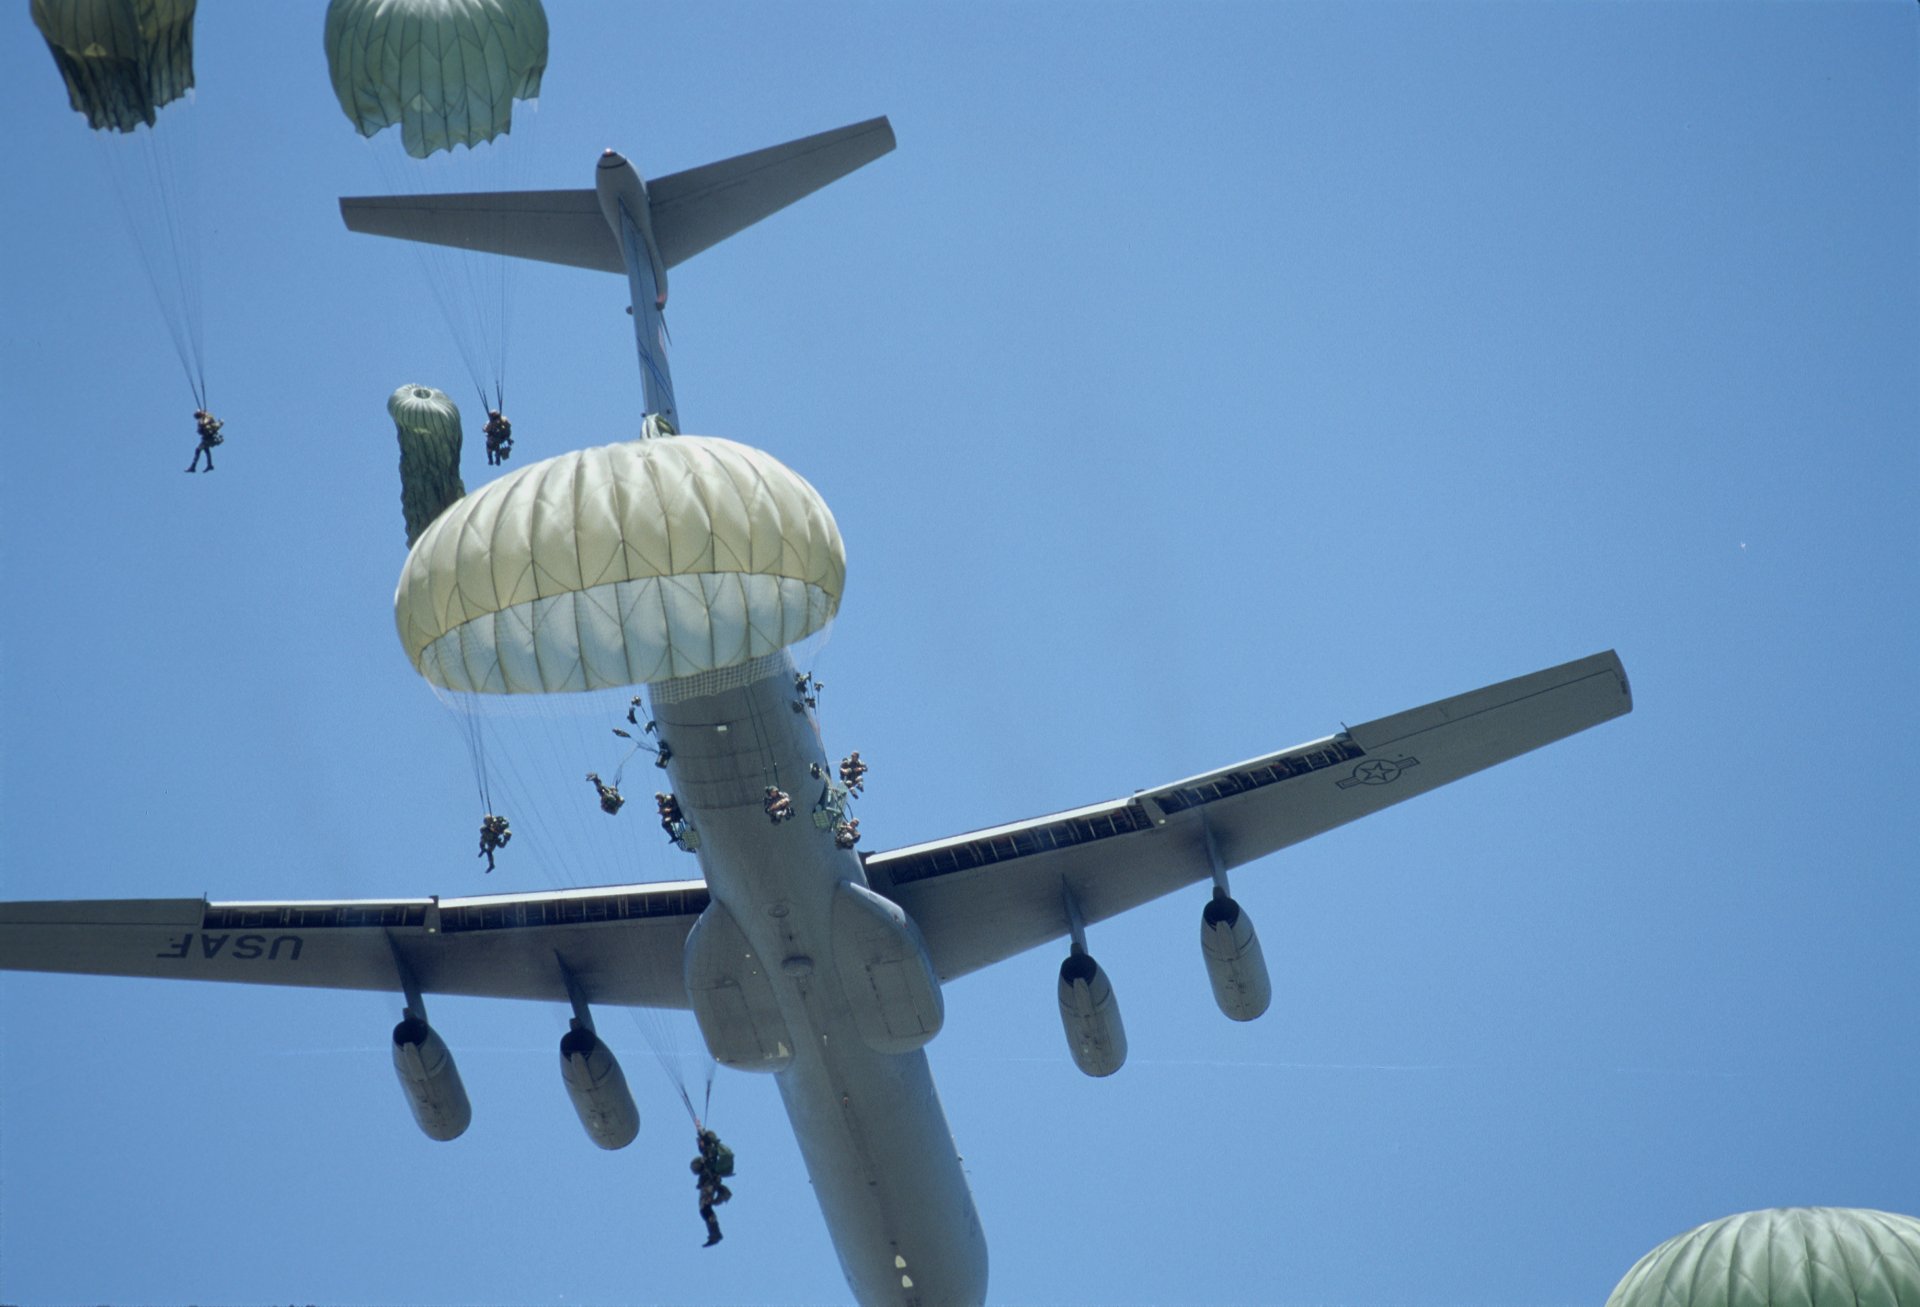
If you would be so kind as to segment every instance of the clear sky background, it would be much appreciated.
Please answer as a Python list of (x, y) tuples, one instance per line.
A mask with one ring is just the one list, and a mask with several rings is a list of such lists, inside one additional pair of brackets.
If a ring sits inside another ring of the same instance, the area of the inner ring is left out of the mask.
[[(584, 186), (607, 145), (655, 176), (881, 113), (892, 116), (899, 151), (673, 272), (670, 318), (685, 427), (766, 447), (822, 490), (848, 542), (847, 598), (818, 670), (827, 747), (872, 760), (862, 825), (877, 850), (1113, 797), (1605, 648), (1618, 648), (1636, 691), (1633, 715), (1240, 871), (1234, 887), (1263, 933), (1277, 997), (1262, 1021), (1237, 1026), (1213, 1010), (1198, 950), (1199, 887), (1093, 930), (1127, 1015), (1132, 1061), (1104, 1082), (1074, 1071), (1055, 1014), (1053, 946), (952, 984), (931, 1060), (987, 1231), (999, 1304), (1596, 1304), (1643, 1251), (1696, 1223), (1759, 1206), (1836, 1203), (1920, 1213), (1919, 629), (1920, 7), (1911, 3), (758, 6), (560, 2), (524, 186)], [(400, 653), (389, 604), (404, 552), (388, 393), (407, 381), (442, 386), (468, 411), (467, 484), (486, 480), (467, 374), (406, 246), (345, 233), (334, 199), (386, 187), (326, 82), (319, 4), (208, 3), (198, 21), (201, 276), (213, 407), (228, 421), (217, 474), (186, 478), (192, 401), (92, 141), (19, 2), (0, 19), (7, 184), (0, 205), (5, 394), (1, 850), (4, 897), (372, 897), (546, 889), (523, 863), (479, 873), (472, 781), (456, 726)], [(741, 1159), (723, 1246), (700, 1250), (685, 1117), (634, 1021), (602, 1015), (646, 1118), (637, 1144), (606, 1155), (581, 1133), (557, 1077), (558, 1008), (440, 998), (431, 1005), (476, 1105), (472, 1130), (450, 1145), (416, 1132), (388, 1065), (400, 997), (12, 974), (0, 979), (0, 1300), (19, 1303), (824, 1303), (848, 1296), (771, 1081), (723, 1073), (712, 1116)], [(523, 461), (634, 434), (642, 404), (621, 279), (527, 263), (515, 274), (507, 396)], [(692, 865), (652, 837), (600, 880), (670, 880)]]

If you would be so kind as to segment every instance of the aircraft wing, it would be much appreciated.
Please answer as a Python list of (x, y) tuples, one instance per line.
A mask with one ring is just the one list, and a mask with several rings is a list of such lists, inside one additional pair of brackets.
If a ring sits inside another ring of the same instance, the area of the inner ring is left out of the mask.
[(203, 980), (401, 993), (403, 965), (422, 992), (568, 1002), (562, 962), (591, 1003), (685, 1009), (682, 960), (686, 935), (710, 899), (702, 881), (480, 897), (286, 902), (215, 902), (199, 899), (0, 902), (0, 969)]
[(1069, 934), (1067, 892), (1090, 924), (1212, 876), (1213, 853), (1227, 870), (1631, 711), (1631, 691), (1619, 657), (1609, 651), (1350, 728), (1336, 735), (1105, 803), (873, 855), (865, 863), (873, 887), (898, 902), (915, 918), (940, 976), (948, 980)]

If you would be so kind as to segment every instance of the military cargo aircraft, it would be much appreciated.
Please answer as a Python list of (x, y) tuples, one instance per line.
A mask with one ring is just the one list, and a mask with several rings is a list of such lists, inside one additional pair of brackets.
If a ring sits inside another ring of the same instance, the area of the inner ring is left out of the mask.
[[(569, 1006), (575, 1019), (561, 1046), (563, 1081), (589, 1135), (605, 1148), (630, 1141), (638, 1120), (622, 1072), (594, 1031), (594, 1005), (690, 1009), (719, 1064), (775, 1077), (850, 1289), (866, 1305), (981, 1304), (987, 1292), (987, 1241), (923, 1051), (944, 1024), (943, 983), (1031, 949), (1066, 940), (1056, 993), (1069, 1056), (1090, 1077), (1113, 1074), (1128, 1050), (1115, 988), (1089, 950), (1091, 927), (1184, 886), (1210, 885), (1201, 914), (1201, 957), (1222, 1013), (1244, 1022), (1266, 1011), (1271, 991), (1257, 933), (1231, 892), (1230, 873), (1273, 852), (1631, 711), (1631, 689), (1619, 657), (1606, 651), (1338, 731), (1292, 748), (1066, 811), (867, 855), (842, 837), (848, 773), (831, 767), (806, 681), (783, 648), (713, 672), (651, 685), (651, 716), (672, 750), (663, 762), (700, 879), (520, 894), (327, 901), (98, 900), (0, 903), (0, 969), (394, 992), (405, 998), (392, 1043), (395, 1068), (419, 1126), (433, 1138), (455, 1138), (471, 1113), (451, 1052), (427, 1021), (427, 994), (526, 999)], [(610, 150), (589, 190), (342, 200), (351, 229), (626, 274), (650, 424), (667, 439), (679, 422), (663, 343), (668, 268), (893, 148), (891, 127), (877, 119), (648, 182)], [(768, 776), (814, 778), (788, 817), (770, 806)]]

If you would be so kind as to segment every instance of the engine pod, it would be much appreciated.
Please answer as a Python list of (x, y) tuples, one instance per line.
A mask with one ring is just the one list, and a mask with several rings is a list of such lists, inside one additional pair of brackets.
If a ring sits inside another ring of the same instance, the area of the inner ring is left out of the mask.
[(627, 1146), (637, 1135), (640, 1124), (639, 1113), (622, 1070), (613, 1054), (592, 1030), (576, 1022), (560, 1042), (561, 1071), (566, 1090), (588, 1136), (600, 1148), (613, 1151)]
[(421, 1132), (438, 1141), (449, 1141), (462, 1135), (471, 1122), (471, 1105), (449, 1048), (426, 1021), (409, 1013), (394, 1029), (392, 1039), (394, 1069)]
[(861, 1040), (877, 1053), (896, 1054), (920, 1049), (938, 1033), (944, 1021), (944, 1004), (939, 983), (918, 927), (899, 905), (852, 881), (841, 881), (835, 892), (831, 920), (835, 965)]
[(1215, 1001), (1224, 1014), (1235, 1021), (1250, 1021), (1265, 1013), (1271, 1001), (1271, 984), (1259, 940), (1249, 917), (1233, 898), (1217, 891), (1203, 911), (1200, 943)]
[(737, 922), (717, 900), (707, 906), (689, 934), (685, 948), (683, 977), (690, 1004), (711, 1054), (719, 1064), (745, 1070), (777, 1073), (793, 1059), (792, 1039), (770, 979)]
[(1061, 965), (1058, 988), (1059, 1006), (1069, 1048), (1077, 1067), (1088, 1076), (1101, 1077), (1113, 1074), (1123, 1065), (1127, 1055), (1127, 1042), (1118, 1003), (1106, 974), (1089, 954), (1076, 948)]

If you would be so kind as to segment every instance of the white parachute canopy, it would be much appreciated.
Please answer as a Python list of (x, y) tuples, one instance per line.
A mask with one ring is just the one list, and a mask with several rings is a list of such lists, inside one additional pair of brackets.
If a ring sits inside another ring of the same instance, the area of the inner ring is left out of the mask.
[(1809, 1207), (1769, 1209), (1722, 1218), (1669, 1240), (1639, 1260), (1609, 1296), (1606, 1307), (1920, 1307), (1920, 1219), (1867, 1209)]
[(452, 505), (423, 532), (410, 552), (394, 599), (401, 644), (423, 678), (444, 689), (495, 694), (565, 693), (657, 682), (734, 667), (777, 652), (825, 627), (838, 609), (844, 583), (845, 551), (831, 512), (809, 483), (763, 451), (714, 437), (668, 436), (577, 451), (518, 470)]

